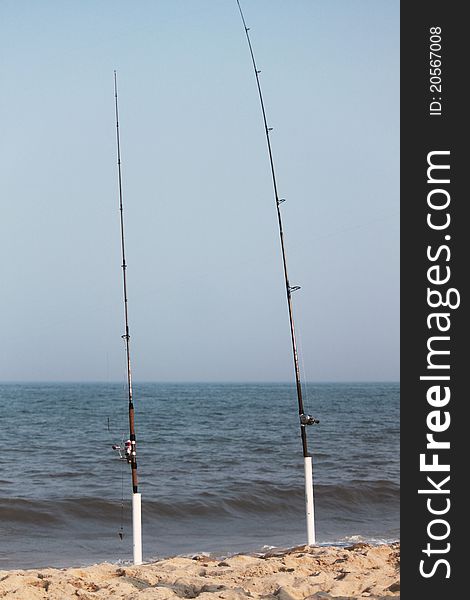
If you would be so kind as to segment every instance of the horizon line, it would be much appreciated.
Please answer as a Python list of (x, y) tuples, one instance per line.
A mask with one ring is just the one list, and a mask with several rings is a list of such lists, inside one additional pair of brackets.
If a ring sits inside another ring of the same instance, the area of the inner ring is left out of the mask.
[[(284, 385), (289, 384), (295, 385), (295, 381), (285, 380), (248, 380), (244, 381), (222, 380), (185, 380), (181, 381), (167, 380), (146, 380), (136, 380), (132, 382), (137, 385), (142, 384), (173, 384), (171, 385), (180, 384), (184, 385), (193, 384), (226, 384), (231, 385), (238, 384), (242, 385), (251, 384), (253, 385), (278, 384)], [(101, 380), (54, 380), (0, 380), (0, 385), (5, 384), (101, 384), (105, 385), (110, 384), (114, 385), (118, 384), (127, 385), (126, 380), (111, 380), (107, 381)], [(368, 383), (374, 384), (383, 383), (400, 383), (400, 379), (366, 380), (348, 380), (304, 380), (303, 383), (308, 384), (352, 384), (357, 383), (361, 384)]]

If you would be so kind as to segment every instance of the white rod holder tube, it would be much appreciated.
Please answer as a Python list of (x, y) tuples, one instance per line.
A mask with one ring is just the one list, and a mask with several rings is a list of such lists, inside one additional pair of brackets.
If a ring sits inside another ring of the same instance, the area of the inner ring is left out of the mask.
[(307, 529), (307, 544), (311, 546), (316, 544), (315, 531), (314, 508), (313, 481), (312, 460), (311, 455), (304, 458), (305, 484), (306, 515)]
[(133, 539), (133, 561), (135, 565), (142, 565), (142, 534), (141, 511), (141, 493), (133, 493), (132, 498), (132, 517)]

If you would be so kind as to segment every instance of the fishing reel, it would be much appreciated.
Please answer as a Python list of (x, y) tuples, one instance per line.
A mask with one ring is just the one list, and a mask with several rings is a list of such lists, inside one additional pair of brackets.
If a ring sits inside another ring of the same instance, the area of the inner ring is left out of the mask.
[(317, 419), (310, 415), (302, 414), (300, 416), (300, 422), (302, 426), (312, 425), (320, 423), (319, 419)]
[(113, 444), (112, 446), (112, 450), (113, 450), (118, 454), (118, 458), (121, 460), (126, 460), (129, 464), (130, 462), (130, 456), (131, 458), (130, 450), (128, 450), (128, 445), (127, 443), (125, 444)]
[(118, 444), (113, 444), (112, 446), (112, 450), (116, 452), (118, 454), (118, 458), (122, 460), (123, 458), (124, 460), (123, 450), (122, 446)]

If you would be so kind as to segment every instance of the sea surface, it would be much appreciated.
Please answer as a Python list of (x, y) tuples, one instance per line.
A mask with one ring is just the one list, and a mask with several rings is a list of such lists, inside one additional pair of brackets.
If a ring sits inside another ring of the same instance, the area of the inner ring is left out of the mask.
[[(144, 561), (177, 554), (190, 555), (207, 552), (222, 556), (238, 552), (259, 552), (271, 547), (285, 547), (306, 543), (303, 460), (299, 431), (295, 387), (291, 384), (144, 384), (134, 384), (140, 489), (142, 496)], [(82, 565), (106, 561), (131, 561), (132, 554), (130, 467), (111, 448), (127, 439), (127, 394), (125, 384), (1, 384), (3, 451), (0, 479), (0, 569)], [(308, 427), (309, 451), (313, 454), (317, 537), (320, 544), (346, 544), (358, 541), (396, 541), (399, 537), (399, 383), (315, 384), (306, 385), (308, 412), (321, 420), (319, 425)]]

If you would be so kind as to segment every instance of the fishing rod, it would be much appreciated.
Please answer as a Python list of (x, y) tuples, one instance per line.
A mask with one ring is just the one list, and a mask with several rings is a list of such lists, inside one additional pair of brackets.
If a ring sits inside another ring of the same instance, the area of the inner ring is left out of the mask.
[(125, 340), (128, 393), (129, 437), (130, 444), (127, 453), (127, 459), (131, 466), (132, 486), (132, 512), (133, 534), (133, 558), (136, 565), (142, 564), (142, 542), (141, 519), (141, 495), (138, 491), (138, 483), (136, 449), (135, 419), (134, 412), (131, 366), (130, 349), (130, 341), (128, 312), (127, 279), (126, 273), (127, 269), (125, 254), (124, 221), (123, 212), (122, 177), (121, 162), (121, 152), (119, 122), (117, 78), (116, 70), (114, 73), (114, 87), (117, 155), (119, 203), (121, 243), (124, 311), (125, 333), (121, 337)]
[(289, 281), (281, 211), (280, 206), (286, 200), (279, 196), (270, 136), (272, 129), (268, 124), (263, 95), (259, 76), (261, 72), (257, 66), (249, 32), (239, 0), (236, 0), (244, 28), (256, 81), (265, 132), (276, 208), (286, 292), (288, 309), (295, 376), (302, 447), (304, 460), (307, 533), (307, 545), (315, 545), (315, 533), (312, 456), (308, 451), (308, 446), (306, 430), (307, 426), (319, 423), (319, 420), (305, 413), (302, 392), (298, 355), (295, 332), (292, 299), (292, 292), (299, 290), (301, 286), (291, 286)]

